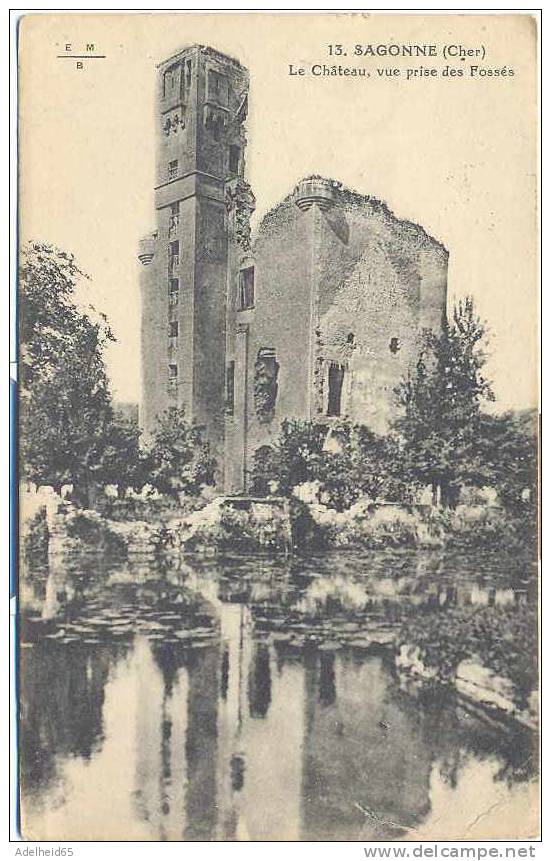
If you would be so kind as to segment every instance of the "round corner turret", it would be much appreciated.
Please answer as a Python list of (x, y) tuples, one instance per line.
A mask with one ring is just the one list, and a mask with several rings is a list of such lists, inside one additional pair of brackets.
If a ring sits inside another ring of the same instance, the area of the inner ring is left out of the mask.
[(296, 187), (295, 192), (295, 202), (297, 206), (301, 211), (305, 211), (311, 208), (315, 203), (321, 210), (326, 210), (330, 208), (334, 205), (337, 192), (340, 184), (334, 181), (318, 176), (311, 176), (300, 181)]
[(144, 265), (149, 265), (153, 260), (155, 254), (157, 243), (157, 234), (156, 232), (141, 239), (138, 244), (138, 260)]

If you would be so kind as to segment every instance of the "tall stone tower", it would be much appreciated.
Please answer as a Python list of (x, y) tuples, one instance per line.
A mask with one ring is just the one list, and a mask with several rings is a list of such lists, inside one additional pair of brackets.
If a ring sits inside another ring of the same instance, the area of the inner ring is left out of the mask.
[(156, 181), (155, 186), (156, 232), (140, 242), (142, 310), (142, 398), (140, 422), (147, 436), (153, 430), (157, 416), (171, 406), (185, 407), (186, 417), (204, 425), (215, 456), (223, 453), (225, 412), (225, 375), (229, 277), (228, 264), (229, 257), (227, 196), (229, 189), (243, 176), (245, 140), (243, 124), (247, 114), (248, 72), (236, 60), (204, 46), (191, 46), (159, 64), (155, 112), (156, 128)]

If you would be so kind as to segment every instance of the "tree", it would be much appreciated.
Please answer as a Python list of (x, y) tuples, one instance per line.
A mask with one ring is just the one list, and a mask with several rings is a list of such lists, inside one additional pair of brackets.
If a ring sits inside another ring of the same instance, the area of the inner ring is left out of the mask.
[(480, 429), (482, 417), (481, 403), (495, 399), (490, 384), (483, 372), (486, 359), (485, 349), (487, 334), (485, 325), (476, 314), (472, 298), (468, 298), (455, 305), (451, 322), (445, 320), (440, 335), (425, 331), (421, 351), (415, 370), (396, 389), (397, 400), (403, 411), (394, 426), (402, 441), (402, 467), (406, 477), (415, 482), (432, 485), (435, 501), (440, 490), (443, 504), (454, 504), (461, 484), (481, 485), (486, 481), (485, 465), (480, 456)]
[(282, 422), (278, 438), (273, 446), (263, 446), (255, 453), (250, 476), (253, 493), (268, 493), (270, 481), (276, 481), (280, 492), (289, 496), (294, 486), (317, 479), (319, 465), (327, 432), (325, 425), (308, 421), (293, 419), (286, 419)]
[(178, 499), (180, 492), (195, 496), (204, 485), (213, 485), (215, 481), (216, 461), (211, 455), (209, 444), (203, 438), (203, 431), (201, 427), (186, 420), (184, 408), (173, 408), (166, 410), (159, 418), (148, 453), (150, 474), (149, 481), (159, 491)]
[(481, 421), (480, 458), (484, 463), (488, 472), (488, 483), (496, 488), (501, 502), (506, 508), (515, 514), (531, 513), (535, 523), (535, 509), (537, 501), (538, 455), (538, 426), (536, 410), (523, 410), (521, 411), (509, 411), (500, 415), (483, 415)]
[(329, 426), (320, 422), (284, 420), (277, 440), (274, 446), (263, 446), (255, 453), (251, 475), (253, 492), (264, 494), (269, 492), (271, 482), (276, 482), (280, 493), (290, 495), (294, 487), (305, 482), (318, 481), (320, 492), (331, 507), (341, 510), (346, 509), (361, 497), (393, 499), (403, 499), (407, 491), (394, 467), (399, 452), (396, 438), (379, 436), (364, 426), (344, 421)]
[(115, 412), (111, 420), (105, 427), (101, 442), (101, 452), (98, 464), (98, 475), (102, 484), (117, 484), (119, 497), (123, 499), (128, 489), (140, 490), (149, 480), (150, 458), (146, 450), (140, 449), (140, 431), (137, 425), (119, 415)]
[(63, 483), (72, 482), (85, 505), (91, 486), (100, 478), (102, 454), (113, 414), (103, 352), (107, 343), (114, 340), (105, 316), (89, 306), (84, 310), (77, 305), (75, 293), (77, 285), (86, 277), (77, 266), (73, 256), (50, 245), (34, 243), (22, 248), (19, 275), (20, 317), (19, 329), (20, 347), (20, 388), (21, 470), (23, 476), (40, 484), (51, 484), (58, 490)]
[(320, 488), (325, 494), (331, 507), (344, 511), (362, 497), (367, 497), (372, 500), (379, 499), (404, 501), (409, 491), (395, 467), (399, 455), (398, 440), (392, 435), (382, 436), (377, 434), (364, 425), (342, 421), (331, 427), (329, 434), (329, 446), (327, 442), (317, 465), (316, 476), (320, 483)]

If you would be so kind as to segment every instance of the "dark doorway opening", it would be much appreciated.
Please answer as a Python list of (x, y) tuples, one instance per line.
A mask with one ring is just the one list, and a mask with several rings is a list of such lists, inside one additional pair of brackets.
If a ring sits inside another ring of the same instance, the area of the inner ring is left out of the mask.
[(345, 367), (337, 363), (331, 362), (329, 366), (328, 381), (328, 399), (327, 416), (341, 416), (341, 403), (343, 380), (344, 382)]

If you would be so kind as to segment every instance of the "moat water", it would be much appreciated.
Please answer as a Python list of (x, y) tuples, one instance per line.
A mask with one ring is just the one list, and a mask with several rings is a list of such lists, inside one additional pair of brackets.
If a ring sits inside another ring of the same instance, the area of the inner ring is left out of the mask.
[(477, 838), (533, 834), (536, 787), (536, 742), (530, 730), (520, 724), (495, 720), (442, 687), (423, 691), (399, 678), (394, 661), (393, 633), (403, 616), (430, 608), (442, 613), (465, 606), (525, 607), (536, 603), (533, 575), (517, 565), (483, 556), (453, 557), (413, 551), (331, 555), (287, 562), (254, 558), (187, 560), (174, 567), (87, 564), (79, 567), (53, 565), (30, 570), (20, 584), (21, 774), (23, 835), (31, 839), (225, 840), (349, 840)]

